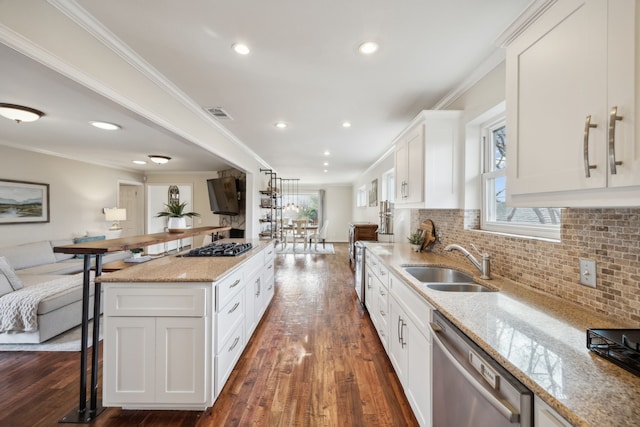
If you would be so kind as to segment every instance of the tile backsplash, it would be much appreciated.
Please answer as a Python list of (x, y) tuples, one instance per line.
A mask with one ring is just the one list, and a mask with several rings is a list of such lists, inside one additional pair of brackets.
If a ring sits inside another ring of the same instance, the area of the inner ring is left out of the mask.
[[(492, 255), (492, 272), (509, 279), (589, 308), (627, 326), (640, 327), (640, 208), (606, 209), (563, 209), (562, 214), (561, 242), (555, 242), (480, 231), (479, 210), (412, 210), (411, 225), (414, 230), (421, 221), (428, 218), (432, 220), (441, 239), (432, 250), (441, 252), (447, 244), (457, 243), (469, 248), (471, 243)], [(597, 261), (597, 285), (595, 289), (579, 284), (579, 258), (587, 258)], [(463, 256), (456, 252), (453, 256)]]

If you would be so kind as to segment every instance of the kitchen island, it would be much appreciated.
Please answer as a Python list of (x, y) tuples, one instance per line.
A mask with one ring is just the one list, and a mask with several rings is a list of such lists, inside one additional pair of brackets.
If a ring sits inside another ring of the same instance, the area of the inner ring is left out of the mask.
[[(586, 347), (586, 328), (638, 327), (618, 323), (566, 301), (498, 277), (488, 280), (480, 279), (478, 271), (467, 261), (436, 253), (414, 253), (408, 244), (387, 244), (368, 242), (366, 246), (366, 256), (380, 261), (388, 271), (388, 275), (408, 285), (414, 298), (423, 300), (440, 312), (501, 365), (517, 378), (548, 406), (573, 426), (634, 426), (640, 423), (640, 378), (589, 351)], [(477, 282), (500, 291), (498, 292), (444, 292), (428, 288), (403, 269), (408, 265), (430, 265), (451, 267), (471, 274)], [(540, 419), (536, 419), (536, 425), (542, 425)], [(395, 325), (392, 318), (388, 323)]]
[(274, 241), (251, 239), (226, 239), (215, 243), (252, 243), (252, 249), (238, 256), (204, 257), (185, 257), (183, 253), (150, 261), (119, 271), (105, 274), (96, 279), (104, 286), (104, 320), (105, 326), (103, 376), (103, 406), (118, 406), (127, 409), (162, 409), (203, 410), (212, 406), (270, 302), (274, 292)]

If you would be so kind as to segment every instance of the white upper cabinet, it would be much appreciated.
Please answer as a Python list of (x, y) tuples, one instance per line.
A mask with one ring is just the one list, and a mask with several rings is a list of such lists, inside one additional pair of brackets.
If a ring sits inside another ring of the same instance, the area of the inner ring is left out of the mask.
[(507, 190), (512, 206), (635, 206), (640, 204), (640, 136), (636, 123), (640, 117), (640, 105), (638, 61), (640, 50), (636, 29), (640, 20), (636, 0), (562, 0), (555, 3), (507, 47), (507, 158)]
[(397, 207), (418, 208), (460, 208), (463, 197), (462, 183), (461, 112), (441, 110), (439, 111), (422, 111), (395, 140), (394, 162), (395, 180), (395, 202)]

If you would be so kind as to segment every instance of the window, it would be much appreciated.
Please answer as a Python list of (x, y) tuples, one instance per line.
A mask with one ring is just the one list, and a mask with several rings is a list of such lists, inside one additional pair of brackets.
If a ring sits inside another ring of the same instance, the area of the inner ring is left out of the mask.
[(382, 180), (381, 178), (382, 183), (381, 188), (381, 200), (394, 201), (395, 182), (394, 179), (394, 169), (390, 169), (382, 174)]
[(294, 194), (284, 195), (282, 199), (283, 207), (283, 219), (285, 222), (289, 222), (294, 219), (301, 218), (309, 218), (310, 222), (317, 225), (320, 219), (319, 215), (321, 211), (321, 206), (319, 192), (315, 191), (306, 191)]
[(357, 191), (356, 203), (356, 207), (363, 207), (367, 206), (367, 194), (366, 185), (362, 185), (364, 186), (359, 187)]
[(508, 207), (506, 203), (506, 188), (508, 184), (506, 178), (506, 172), (508, 155), (506, 146), (507, 136), (504, 113), (498, 117), (481, 125), (481, 135), (484, 157), (482, 178), (483, 188), (483, 210), (481, 224), (482, 229), (515, 234), (559, 239), (560, 235), (560, 229), (561, 213), (559, 208), (520, 208)]

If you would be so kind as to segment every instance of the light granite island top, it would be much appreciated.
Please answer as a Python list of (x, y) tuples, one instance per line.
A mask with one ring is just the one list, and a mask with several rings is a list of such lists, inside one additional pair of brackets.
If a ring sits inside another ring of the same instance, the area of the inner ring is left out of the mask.
[[(639, 326), (616, 323), (583, 307), (496, 276), (491, 280), (480, 280), (479, 273), (467, 260), (461, 261), (453, 257), (430, 252), (418, 253), (412, 252), (408, 244), (385, 244), (369, 242), (365, 244), (367, 250), (374, 254), (397, 276), (401, 278), (538, 396), (572, 424), (578, 426), (640, 426), (640, 378), (593, 353), (586, 348), (586, 328), (618, 328)], [(401, 268), (408, 265), (435, 265), (451, 267), (472, 274), (477, 282), (499, 290), (499, 292), (443, 292), (428, 288)]]
[(178, 254), (166, 256), (141, 263), (132, 266), (118, 271), (105, 273), (95, 280), (102, 283), (113, 282), (145, 282), (149, 283), (174, 282), (214, 282), (218, 281), (240, 266), (246, 261), (270, 245), (273, 246), (273, 240), (245, 239), (223, 239), (215, 242), (220, 243), (236, 242), (241, 243), (252, 243), (252, 249), (238, 256), (202, 257), (187, 257), (181, 256), (189, 251), (184, 251)]

